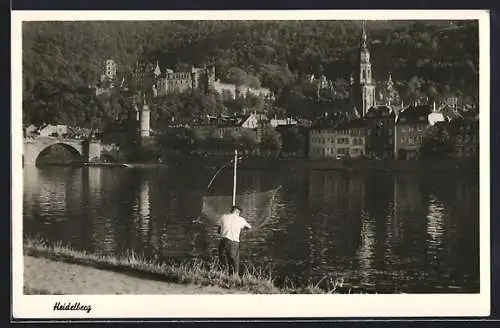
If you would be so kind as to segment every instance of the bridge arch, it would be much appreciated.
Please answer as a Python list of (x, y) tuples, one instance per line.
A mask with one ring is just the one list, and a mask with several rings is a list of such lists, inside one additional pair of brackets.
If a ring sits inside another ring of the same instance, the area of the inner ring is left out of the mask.
[(61, 147), (67, 151), (73, 157), (73, 161), (77, 161), (82, 162), (84, 161), (84, 155), (82, 152), (82, 147), (76, 147), (70, 144), (62, 142), (55, 142), (51, 144), (44, 145), (38, 149), (36, 153), (32, 155), (35, 159), (35, 165), (41, 164), (40, 159), (43, 159), (45, 155), (47, 155), (55, 147)]
[(29, 137), (24, 138), (23, 155), (23, 165), (36, 165), (40, 162), (40, 158), (56, 145), (60, 145), (70, 152), (69, 153), (73, 155), (73, 159), (82, 162), (97, 161), (101, 160), (102, 155), (106, 154), (110, 156), (105, 156), (105, 160), (115, 162), (121, 158), (120, 149), (114, 144), (104, 144), (97, 140), (93, 141), (78, 139), (64, 139), (52, 137)]

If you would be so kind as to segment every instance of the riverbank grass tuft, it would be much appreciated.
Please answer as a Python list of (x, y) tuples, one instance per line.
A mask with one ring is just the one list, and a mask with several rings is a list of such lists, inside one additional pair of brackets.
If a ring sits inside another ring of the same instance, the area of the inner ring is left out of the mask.
[(94, 267), (100, 269), (122, 272), (142, 278), (159, 280), (171, 283), (190, 285), (212, 286), (251, 293), (266, 294), (284, 293), (289, 294), (313, 294), (336, 293), (342, 286), (342, 282), (330, 280), (329, 286), (327, 290), (319, 287), (321, 281), (315, 284), (311, 283), (305, 286), (298, 287), (286, 282), (284, 286), (276, 287), (271, 270), (247, 265), (241, 265), (242, 274), (239, 276), (229, 275), (219, 269), (217, 260), (210, 262), (196, 259), (179, 262), (175, 261), (168, 261), (162, 262), (149, 259), (132, 251), (128, 252), (122, 256), (107, 256), (94, 254), (83, 251), (76, 250), (61, 242), (50, 242), (41, 238), (24, 237), (24, 254), (29, 256), (47, 258), (55, 261)]

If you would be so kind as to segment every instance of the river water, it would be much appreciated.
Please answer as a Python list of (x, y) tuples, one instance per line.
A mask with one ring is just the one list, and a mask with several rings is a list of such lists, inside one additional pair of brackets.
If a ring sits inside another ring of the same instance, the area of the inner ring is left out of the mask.
[[(277, 281), (288, 279), (297, 283), (315, 282), (326, 276), (341, 279), (354, 290), (383, 293), (422, 293), (479, 292), (479, 176), (435, 174), (315, 171), (275, 171), (241, 170), (238, 176), (238, 189), (251, 193), (281, 186), (274, 200), (271, 216), (258, 230), (242, 234), (241, 253), (242, 268), (248, 264), (273, 270)], [(75, 248), (102, 254), (121, 254), (131, 249), (146, 256), (160, 259), (200, 257), (215, 258), (217, 253), (216, 228), (208, 224), (192, 222), (200, 213), (205, 187), (215, 170), (205, 169), (187, 170), (106, 168), (24, 167), (23, 231), (29, 235), (37, 235), (51, 240), (68, 242)], [(232, 186), (232, 171), (222, 172), (216, 182), (220, 190), (230, 190)]]

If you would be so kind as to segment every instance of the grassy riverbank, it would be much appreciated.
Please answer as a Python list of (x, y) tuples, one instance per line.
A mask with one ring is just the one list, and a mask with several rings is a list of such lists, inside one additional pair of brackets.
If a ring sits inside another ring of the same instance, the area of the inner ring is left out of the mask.
[[(256, 267), (242, 266), (242, 273), (239, 277), (229, 275), (219, 270), (217, 262), (205, 262), (200, 260), (160, 262), (148, 259), (132, 252), (121, 257), (103, 256), (75, 250), (62, 243), (53, 243), (37, 238), (25, 238), (24, 242), (25, 268), (30, 265), (38, 268), (32, 272), (40, 271), (44, 266), (47, 271), (62, 272), (72, 270), (76, 276), (71, 281), (75, 284), (79, 284), (82, 280), (96, 279), (95, 283), (90, 280), (89, 284), (99, 285), (102, 281), (102, 274), (105, 271), (119, 274), (108, 277), (113, 281), (106, 281), (106, 284), (115, 285), (117, 294), (124, 289), (122, 285), (130, 283), (123, 275), (126, 275), (137, 284), (136, 280), (161, 282), (175, 285), (168, 289), (176, 293), (183, 293), (183, 290), (193, 290), (193, 286), (207, 287), (206, 291), (200, 288), (197, 293), (223, 293), (238, 292), (263, 294), (288, 293), (303, 294), (332, 293), (337, 292), (342, 284), (334, 282), (330, 279), (322, 279), (322, 283), (330, 281), (328, 290), (319, 288), (319, 284), (311, 284), (301, 287), (289, 285), (277, 287), (272, 276), (271, 272)], [(52, 287), (58, 289), (57, 291), (48, 290), (52, 286), (39, 282), (33, 281), (33, 279), (45, 279), (50, 275), (34, 273), (31, 277), (25, 273), (25, 292), (58, 294), (64, 286)], [(140, 289), (135, 291), (140, 294), (146, 293)], [(97, 269), (101, 274), (95, 274)]]

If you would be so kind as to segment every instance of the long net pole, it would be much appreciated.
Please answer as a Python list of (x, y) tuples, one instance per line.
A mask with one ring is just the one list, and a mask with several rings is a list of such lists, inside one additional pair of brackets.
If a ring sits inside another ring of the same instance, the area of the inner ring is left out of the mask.
[(232, 205), (235, 206), (236, 204), (236, 191), (237, 173), (237, 149), (235, 149), (234, 156), (234, 163), (233, 182), (233, 188)]

